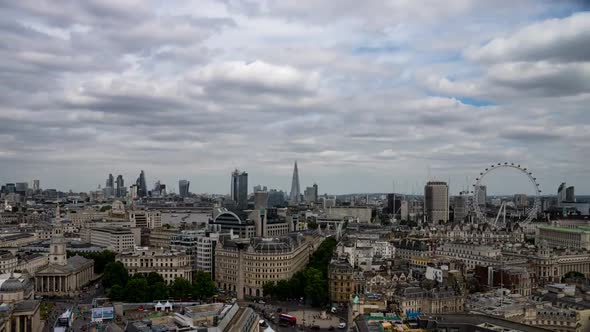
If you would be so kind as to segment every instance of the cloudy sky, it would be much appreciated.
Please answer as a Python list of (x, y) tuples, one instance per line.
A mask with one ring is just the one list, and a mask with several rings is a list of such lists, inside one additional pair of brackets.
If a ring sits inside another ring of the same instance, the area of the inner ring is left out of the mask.
[[(419, 192), (428, 178), (451, 180), (452, 193), (460, 190), (491, 162), (518, 162), (533, 171), (545, 192), (554, 192), (561, 181), (576, 185), (578, 193), (590, 193), (590, 5), (586, 1), (496, 0), (436, 0), (340, 1), (256, 0), (193, 1), (77, 0), (16, 1), (0, 1), (0, 182), (41, 180), (42, 187), (86, 191), (104, 183), (107, 173), (122, 174), (129, 185), (144, 168), (150, 188), (157, 178), (175, 189), (179, 178), (190, 179), (192, 192), (229, 193), (229, 174), (235, 167), (248, 171), (250, 183), (289, 190), (294, 159), (298, 160), (302, 186), (318, 182), (321, 193), (373, 192), (396, 191)], [(527, 185), (508, 172), (489, 177), (494, 192), (526, 192)]]

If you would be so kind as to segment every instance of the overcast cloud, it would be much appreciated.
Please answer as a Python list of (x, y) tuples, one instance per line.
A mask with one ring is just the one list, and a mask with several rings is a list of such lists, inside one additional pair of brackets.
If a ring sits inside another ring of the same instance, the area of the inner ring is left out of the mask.
[[(294, 160), (298, 161), (302, 186), (318, 182), (321, 193), (374, 192), (391, 191), (395, 180), (396, 191), (420, 192), (428, 177), (449, 181), (455, 194), (491, 163), (508, 161), (525, 165), (534, 172), (544, 191), (553, 193), (562, 180), (576, 186), (578, 193), (590, 193), (590, 10), (585, 1), (484, 1), (474, 0), (428, 1), (307, 1), (284, 0), (162, 1), (108, 0), (0, 1), (0, 183), (40, 179), (42, 187), (88, 191), (103, 183), (108, 173), (122, 174), (129, 186), (144, 169), (150, 186), (158, 179), (176, 189), (179, 179), (190, 179), (192, 192), (228, 193), (230, 172), (237, 167), (250, 173), (249, 183), (288, 190)], [(527, 192), (528, 188), (508, 175), (498, 174), (492, 180), (495, 192)]]

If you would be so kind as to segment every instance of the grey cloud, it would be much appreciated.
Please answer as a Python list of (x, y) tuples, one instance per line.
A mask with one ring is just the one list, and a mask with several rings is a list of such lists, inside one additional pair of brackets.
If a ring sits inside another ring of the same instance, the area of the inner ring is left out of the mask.
[(550, 19), (530, 25), (505, 38), (496, 38), (479, 48), (473, 48), (465, 52), (468, 58), (479, 61), (494, 62), (535, 61), (547, 60), (561, 62), (577, 62), (590, 60), (590, 12), (577, 13), (563, 19)]

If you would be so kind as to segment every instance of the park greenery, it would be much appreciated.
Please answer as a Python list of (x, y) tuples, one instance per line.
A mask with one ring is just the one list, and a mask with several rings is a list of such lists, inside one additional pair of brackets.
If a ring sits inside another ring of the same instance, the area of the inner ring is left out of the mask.
[(306, 302), (314, 306), (322, 306), (328, 303), (329, 299), (328, 294), (328, 267), (337, 243), (334, 238), (327, 238), (318, 248), (311, 258), (305, 269), (296, 273), (290, 280), (280, 280), (276, 282), (269, 282), (263, 285), (263, 291), (265, 295), (278, 300), (284, 300), (304, 298)]
[(207, 273), (200, 271), (194, 273), (192, 283), (184, 278), (178, 277), (172, 283), (168, 285), (159, 273), (151, 272), (146, 276), (142, 274), (136, 274), (129, 276), (128, 272), (124, 265), (120, 262), (113, 262), (107, 264), (105, 268), (102, 282), (104, 287), (108, 289), (108, 295), (114, 301), (121, 301), (139, 303), (170, 299), (187, 300), (204, 300), (214, 295), (216, 291), (215, 284)]

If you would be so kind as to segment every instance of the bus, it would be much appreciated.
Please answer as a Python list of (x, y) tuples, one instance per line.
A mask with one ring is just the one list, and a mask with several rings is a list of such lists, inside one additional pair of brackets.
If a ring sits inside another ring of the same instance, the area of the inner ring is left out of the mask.
[(70, 309), (68, 309), (58, 317), (55, 323), (54, 328), (54, 332), (61, 332), (68, 331), (71, 327), (75, 319), (74, 312)]
[(282, 326), (295, 326), (297, 322), (297, 321), (296, 317), (291, 315), (285, 314), (280, 314), (279, 317), (279, 325)]

